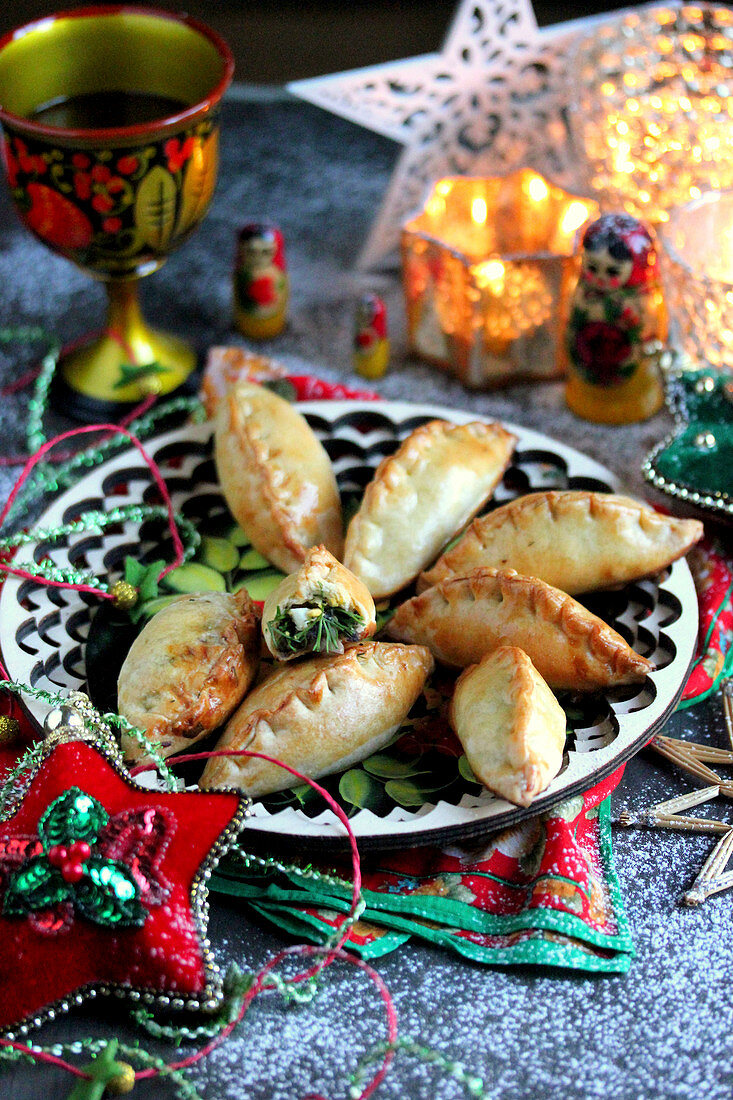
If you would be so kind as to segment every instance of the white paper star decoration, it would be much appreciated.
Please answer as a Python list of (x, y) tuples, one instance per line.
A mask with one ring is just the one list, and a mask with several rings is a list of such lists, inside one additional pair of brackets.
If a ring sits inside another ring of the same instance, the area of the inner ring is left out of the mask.
[(419, 208), (433, 182), (446, 175), (499, 175), (523, 165), (531, 165), (561, 184), (568, 185), (568, 160), (563, 151), (568, 139), (561, 108), (564, 61), (563, 34), (539, 34), (530, 0), (463, 0), (458, 8), (442, 52), (290, 84), (288, 89), (299, 97), (393, 139), (405, 145), (383, 203), (357, 264), (363, 271), (380, 265), (395, 252), (402, 222)]

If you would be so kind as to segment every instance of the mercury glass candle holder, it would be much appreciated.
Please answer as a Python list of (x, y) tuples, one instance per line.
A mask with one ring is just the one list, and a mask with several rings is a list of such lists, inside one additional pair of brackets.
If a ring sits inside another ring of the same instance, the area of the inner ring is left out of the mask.
[(671, 209), (709, 190), (733, 187), (733, 12), (730, 8), (702, 3), (648, 7), (602, 23), (577, 43), (568, 63), (570, 124), (583, 175), (582, 188), (597, 195), (606, 209), (622, 209), (652, 223), (665, 222)]
[(550, 379), (563, 372), (560, 350), (563, 328), (562, 304), (577, 267), (574, 245), (577, 230), (598, 213), (597, 203), (557, 188), (532, 169), (523, 169), (508, 176), (486, 178), (452, 177), (437, 181), (421, 211), (403, 226), (401, 237), (404, 288), (410, 349), (416, 356), (453, 372), (467, 387), (489, 388), (524, 378)]
[(733, 190), (723, 193), (711, 192), (674, 210), (661, 230), (663, 278), (674, 339), (692, 359), (722, 370), (733, 372)]

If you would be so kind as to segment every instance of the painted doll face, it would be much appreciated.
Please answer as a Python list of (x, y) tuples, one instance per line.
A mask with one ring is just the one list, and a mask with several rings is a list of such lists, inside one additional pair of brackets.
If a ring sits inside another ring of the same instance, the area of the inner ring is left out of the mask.
[(628, 281), (633, 269), (633, 259), (615, 258), (605, 246), (598, 249), (585, 249), (582, 258), (582, 277), (588, 284), (600, 290), (613, 290), (625, 285)]
[(358, 301), (355, 318), (355, 328), (357, 333), (366, 330), (374, 330), (375, 334), (382, 338), (386, 336), (386, 308), (381, 298), (372, 294), (366, 294)]
[(657, 254), (654, 240), (649, 230), (635, 218), (628, 214), (617, 213), (603, 215), (587, 228), (583, 236), (581, 277), (587, 286), (605, 293), (624, 287), (632, 289), (649, 287), (657, 278)]
[(357, 306), (355, 323), (357, 331), (370, 328), (374, 319), (374, 306), (372, 301), (368, 298), (362, 298)]
[(259, 237), (253, 236), (242, 241), (240, 245), (240, 263), (247, 269), (262, 270), (270, 267), (273, 263), (276, 251), (276, 242), (268, 237)]

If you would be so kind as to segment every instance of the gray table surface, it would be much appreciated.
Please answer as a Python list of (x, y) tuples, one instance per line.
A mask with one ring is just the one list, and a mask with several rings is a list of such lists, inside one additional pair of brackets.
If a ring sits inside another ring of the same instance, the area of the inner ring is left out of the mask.
[[(401, 1035), (413, 1037), (481, 1074), (490, 1100), (531, 1100), (564, 1096), (621, 1100), (724, 1100), (733, 1086), (732, 970), (733, 894), (723, 894), (694, 910), (678, 903), (712, 845), (711, 837), (614, 827), (615, 856), (637, 953), (625, 977), (586, 976), (533, 968), (485, 968), (413, 943), (375, 964), (396, 999)], [(250, 217), (270, 216), (285, 232), (292, 288), (288, 330), (266, 348), (291, 366), (357, 385), (349, 363), (355, 298), (365, 289), (383, 294), (388, 305), (393, 352), (391, 370), (375, 387), (387, 398), (425, 400), (523, 423), (571, 444), (616, 471), (634, 493), (645, 493), (639, 467), (644, 454), (671, 426), (666, 412), (639, 426), (608, 428), (587, 424), (566, 411), (560, 384), (519, 385), (494, 393), (469, 393), (451, 377), (407, 360), (399, 272), (368, 276), (355, 273), (354, 260), (386, 188), (399, 149), (389, 141), (279, 93), (238, 88), (227, 100), (224, 111), (222, 171), (213, 206), (202, 228), (143, 288), (144, 308), (157, 322), (195, 340), (203, 353), (209, 345), (238, 342), (231, 325), (230, 270), (237, 227)], [(385, 1034), (378, 994), (356, 970), (336, 963), (310, 1007), (285, 1007), (277, 996), (259, 999), (232, 1038), (194, 1071), (191, 1078), (210, 1100), (279, 1100), (319, 1092), (334, 1099), (348, 1095), (348, 1079), (362, 1051)], [(19, 225), (3, 192), (0, 196), (0, 324), (38, 324), (70, 339), (102, 322), (103, 296), (100, 287), (33, 241)], [(210, 932), (218, 960), (257, 969), (284, 940), (252, 923), (237, 906), (212, 898)], [(625, 807), (637, 809), (690, 788), (687, 779), (653, 755), (642, 753), (631, 762), (613, 801), (613, 816)], [(377, 1094), (385, 1100), (464, 1097), (464, 1088), (434, 1068), (401, 1053)], [(17, 1068), (0, 1073), (0, 1096), (9, 1100), (68, 1096), (72, 1082), (54, 1070)], [(123, 1014), (102, 1017), (101, 1006), (47, 1026), (38, 1037), (45, 1042), (85, 1034), (135, 1036)], [(726, 744), (720, 700), (714, 699), (670, 720), (668, 732)], [(0, 404), (3, 454), (22, 450), (26, 395)], [(134, 1095), (167, 1098), (173, 1091), (160, 1083), (136, 1086)], [(0, 384), (12, 379), (19, 369), (17, 358), (4, 357)], [(6, 495), (12, 474), (5, 471), (1, 487)], [(51, 416), (49, 429), (65, 424)]]

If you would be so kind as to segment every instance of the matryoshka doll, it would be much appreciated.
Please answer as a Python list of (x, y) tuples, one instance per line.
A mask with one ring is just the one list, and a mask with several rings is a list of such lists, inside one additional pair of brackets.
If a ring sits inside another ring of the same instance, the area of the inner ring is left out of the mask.
[(390, 349), (387, 334), (387, 319), (385, 302), (376, 294), (364, 294), (356, 307), (353, 352), (353, 368), (364, 377), (374, 379), (382, 377), (386, 372), (389, 360)]
[(624, 423), (647, 419), (662, 406), (664, 394), (658, 364), (660, 346), (667, 336), (667, 321), (660, 281), (657, 249), (651, 232), (632, 216), (620, 213), (603, 215), (591, 224), (583, 233), (580, 276), (571, 301), (566, 337), (567, 365), (566, 401), (572, 410), (584, 419), (606, 423)]
[(256, 339), (270, 338), (279, 334), (285, 326), (289, 293), (289, 285), (284, 253), (283, 235), (277, 227), (267, 222), (253, 222), (245, 225), (239, 232), (234, 274), (234, 305), (236, 326), (245, 336)]

